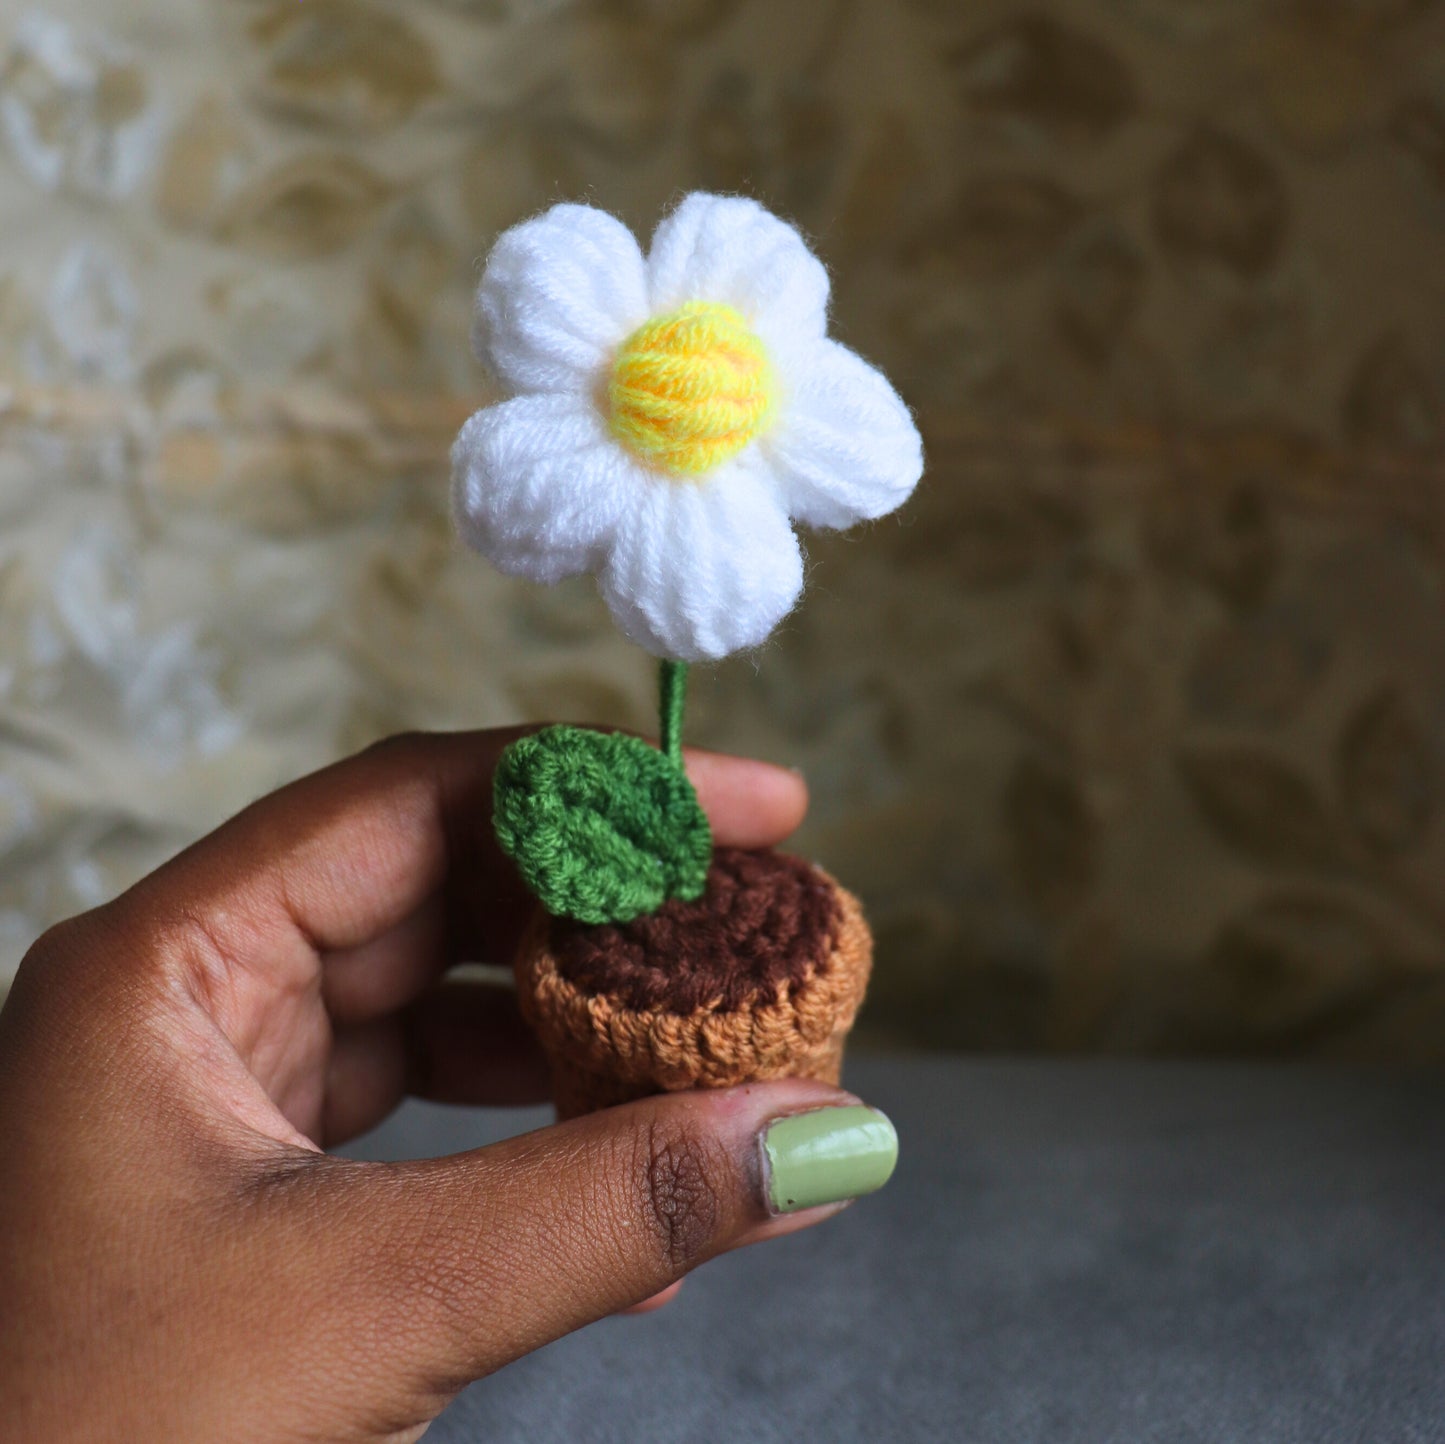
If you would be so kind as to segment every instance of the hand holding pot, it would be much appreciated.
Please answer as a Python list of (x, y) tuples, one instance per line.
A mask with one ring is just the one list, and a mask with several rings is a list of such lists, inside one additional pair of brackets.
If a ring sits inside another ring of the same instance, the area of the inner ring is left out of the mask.
[[(457, 961), (509, 959), (535, 906), (496, 847), (489, 816), (493, 766), (512, 732), (396, 738), (262, 800), (113, 902), (51, 930), (27, 956), (0, 1019), (0, 1431), (5, 1438), (413, 1439), (465, 1383), (586, 1322), (654, 1299), (706, 1258), (819, 1221), (887, 1178), (897, 1145), (887, 1120), (831, 1086), (796, 1080), (647, 1098), (468, 1154), (409, 1164), (361, 1163), (321, 1152), (381, 1120), (407, 1092), (456, 1103), (515, 1103), (546, 1096), (544, 1063), (507, 992), (441, 980)], [(757, 763), (691, 753), (686, 766), (720, 845), (756, 849), (778, 842), (802, 819), (806, 792), (795, 775)]]

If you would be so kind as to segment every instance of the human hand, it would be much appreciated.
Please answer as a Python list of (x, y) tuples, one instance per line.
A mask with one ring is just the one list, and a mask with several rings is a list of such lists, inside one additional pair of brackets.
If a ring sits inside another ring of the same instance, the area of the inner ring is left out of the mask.
[[(320, 1150), (375, 1125), (408, 1093), (456, 1103), (517, 1103), (545, 1098), (546, 1071), (507, 991), (440, 980), (457, 961), (508, 961), (532, 906), (495, 844), (490, 825), (492, 768), (512, 732), (397, 737), (263, 799), (114, 901), (48, 931), (24, 961), (0, 1018), (0, 1432), (15, 1439), (413, 1440), (464, 1384), (580, 1325), (658, 1297), (693, 1267), (720, 1252), (807, 1226), (837, 1211), (842, 1202), (778, 1213), (768, 1198), (788, 1160), (853, 1148), (852, 1191), (881, 1184), (891, 1163), (892, 1132), (879, 1115), (829, 1114), (779, 1130), (759, 1145), (770, 1119), (858, 1101), (822, 1084), (791, 1081), (649, 1099), (450, 1158), (392, 1165), (340, 1159)], [(720, 843), (771, 846), (801, 821), (807, 794), (794, 774), (756, 762), (692, 753), (687, 765)], [(812, 1147), (789, 1153), (780, 1139), (802, 1130)], [(837, 1198), (837, 1174), (810, 1193)]]

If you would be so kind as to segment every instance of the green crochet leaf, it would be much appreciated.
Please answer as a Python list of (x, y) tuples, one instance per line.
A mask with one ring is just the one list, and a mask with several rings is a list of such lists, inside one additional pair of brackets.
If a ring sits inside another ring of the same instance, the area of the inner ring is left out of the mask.
[(712, 834), (693, 787), (677, 763), (633, 736), (555, 725), (512, 743), (502, 754), (494, 780), (494, 825), (501, 848), (514, 860), (525, 882), (551, 914), (594, 924), (624, 922), (655, 909), (670, 898), (693, 900), (703, 893), (712, 857)]

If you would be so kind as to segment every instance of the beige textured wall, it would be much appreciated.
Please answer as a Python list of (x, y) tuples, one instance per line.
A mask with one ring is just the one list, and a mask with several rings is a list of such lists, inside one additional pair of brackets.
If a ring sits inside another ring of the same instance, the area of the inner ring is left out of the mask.
[(899, 1043), (1052, 1048), (1306, 1050), (1390, 1058), (1445, 1056), (1445, 836), (1438, 812), (1445, 697), (1441, 497), (1445, 458), (1445, 6), (1430, 0), (1126, 0), (1087, 4), (936, 0), (110, 0), (7, 0), (0, 31), (0, 974), (46, 922), (104, 897), (260, 791), (391, 729), (561, 716), (649, 726), (652, 676), (583, 583), (546, 592), (500, 578), (453, 548), (443, 511), (449, 434), (483, 394), (464, 341), (477, 262), (497, 230), (559, 196), (586, 195), (644, 229), (681, 188), (747, 189), (799, 219), (835, 272), (840, 334), (886, 367), (919, 410), (933, 464), (915, 504), (869, 533), (813, 543), (806, 603), (763, 654), (696, 676), (690, 736), (806, 767), (817, 799), (802, 845), (866, 895), (878, 928), (881, 964), (864, 1033)]

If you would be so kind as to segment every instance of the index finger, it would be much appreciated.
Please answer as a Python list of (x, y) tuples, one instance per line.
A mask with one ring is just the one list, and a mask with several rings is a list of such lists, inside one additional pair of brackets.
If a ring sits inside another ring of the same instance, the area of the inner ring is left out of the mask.
[[(522, 896), (515, 872), (496, 844), (491, 822), (493, 771), (503, 748), (530, 728), (395, 737), (285, 787), (253, 804), (160, 870), (143, 885), (154, 907), (174, 898), (188, 913), (223, 919), (228, 930), (273, 934), (277, 926), (290, 927), (317, 952), (354, 948), (400, 924), (451, 882), (482, 911), (513, 912)], [(686, 766), (721, 845), (764, 847), (780, 842), (798, 825), (807, 809), (807, 788), (797, 773), (757, 761), (694, 751), (686, 755)]]
[(685, 768), (709, 819), (717, 845), (747, 848), (771, 847), (781, 842), (800, 826), (808, 807), (808, 790), (801, 773), (762, 761), (688, 749), (684, 752)]

